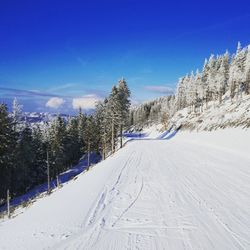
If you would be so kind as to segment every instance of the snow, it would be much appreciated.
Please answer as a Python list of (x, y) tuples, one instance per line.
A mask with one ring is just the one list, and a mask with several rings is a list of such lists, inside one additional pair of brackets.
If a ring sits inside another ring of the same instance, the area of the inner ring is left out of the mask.
[[(36, 186), (35, 187), (24, 194), (20, 196), (13, 198), (10, 202), (11, 209), (12, 208), (14, 208), (25, 202), (28, 202), (36, 197), (40, 195), (44, 195), (44, 192), (47, 192), (48, 188), (48, 186), (47, 182)], [(80, 160), (78, 164), (66, 171), (58, 175), (58, 180), (60, 184), (67, 182), (88, 168), (88, 162), (87, 155), (84, 155)], [(100, 161), (101, 160), (101, 156), (96, 154), (97, 153), (91, 153), (90, 156), (90, 164), (92, 165)], [(57, 179), (51, 180), (50, 185), (51, 189), (53, 189), (57, 187), (57, 180), (55, 180)], [(0, 206), (0, 212), (5, 211), (7, 210), (7, 206), (6, 204), (2, 206)]]
[(156, 138), (160, 135), (158, 134), (161, 134), (162, 125), (160, 124), (151, 124), (153, 125), (144, 128), (143, 131), (146, 135), (147, 138)]
[(29, 207), (22, 209), (22, 213), (9, 220), (5, 219), (0, 222), (0, 249), (105, 249), (250, 249), (250, 157), (249, 152), (250, 130), (237, 129), (220, 130), (209, 132), (178, 132), (171, 140), (133, 140), (115, 154), (79, 176), (48, 196), (39, 199)]
[(182, 125), (182, 128), (188, 129), (199, 130), (214, 130), (219, 128), (240, 127), (250, 127), (250, 96), (243, 96), (240, 102), (234, 101), (233, 103), (229, 98), (219, 105), (217, 101), (212, 101), (208, 103), (208, 108), (204, 107), (203, 112), (199, 113), (200, 112), (194, 113), (195, 112), (190, 113), (188, 112), (189, 108), (185, 108), (181, 110), (176, 112), (174, 116), (172, 117), (169, 125), (170, 127), (174, 126), (177, 127)]

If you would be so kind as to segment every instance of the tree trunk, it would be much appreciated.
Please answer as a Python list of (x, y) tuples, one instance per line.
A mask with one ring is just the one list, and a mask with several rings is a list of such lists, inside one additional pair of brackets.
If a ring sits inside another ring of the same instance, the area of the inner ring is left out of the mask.
[(90, 166), (90, 142), (88, 139), (88, 153), (87, 164), (88, 170)]
[(61, 186), (60, 185), (59, 178), (57, 174), (56, 179), (57, 183), (57, 187)]
[(107, 155), (107, 144), (105, 140), (104, 145), (104, 159), (106, 159)]
[(51, 191), (50, 182), (50, 173), (49, 158), (49, 154), (47, 149), (47, 176), (48, 188), (47, 192), (49, 195)]
[(219, 95), (219, 104), (223, 103), (222, 102), (222, 90), (220, 90)]
[(106, 157), (105, 156), (105, 142), (103, 142), (102, 147), (102, 158), (104, 161)]
[(9, 219), (10, 217), (10, 201), (9, 188), (7, 191), (7, 215)]
[(114, 152), (114, 121), (112, 118), (112, 132), (111, 130), (112, 134), (111, 139), (112, 140), (111, 144), (112, 150), (111, 148), (112, 155)]
[(106, 158), (106, 127), (104, 127), (104, 132), (102, 142), (102, 157), (104, 161)]
[(236, 102), (238, 105), (239, 99), (239, 83), (237, 83), (236, 90)]
[(124, 126), (120, 125), (120, 148), (124, 147), (123, 146), (123, 140), (122, 135), (123, 131), (123, 127)]

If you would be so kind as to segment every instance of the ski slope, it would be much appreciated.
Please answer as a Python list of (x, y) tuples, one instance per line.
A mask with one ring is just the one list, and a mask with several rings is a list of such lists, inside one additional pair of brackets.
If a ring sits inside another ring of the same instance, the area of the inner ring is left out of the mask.
[(141, 249), (145, 250), (150, 249), (250, 249), (250, 156), (249, 152), (250, 140), (250, 130), (228, 129), (214, 132), (179, 132), (170, 140), (146, 140), (132, 141), (114, 155), (67, 184), (62, 188), (55, 191), (49, 196), (39, 199), (29, 208), (18, 210), (19, 215), (9, 220), (0, 221), (0, 249), (99, 249)]

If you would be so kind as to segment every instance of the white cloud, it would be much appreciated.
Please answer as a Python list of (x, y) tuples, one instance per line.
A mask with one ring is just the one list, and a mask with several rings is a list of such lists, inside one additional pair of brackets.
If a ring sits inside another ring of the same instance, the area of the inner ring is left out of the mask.
[(46, 107), (53, 108), (57, 109), (65, 103), (65, 100), (62, 98), (57, 97), (54, 97), (50, 98), (46, 104)]
[(174, 89), (172, 87), (161, 85), (151, 85), (149, 86), (145, 86), (145, 89), (153, 92), (165, 94), (172, 94), (174, 93)]
[(72, 102), (73, 109), (77, 109), (81, 108), (86, 110), (87, 109), (94, 109), (97, 102), (101, 100), (101, 98), (94, 94), (89, 94), (91, 95), (86, 95), (82, 97), (76, 98), (73, 99)]

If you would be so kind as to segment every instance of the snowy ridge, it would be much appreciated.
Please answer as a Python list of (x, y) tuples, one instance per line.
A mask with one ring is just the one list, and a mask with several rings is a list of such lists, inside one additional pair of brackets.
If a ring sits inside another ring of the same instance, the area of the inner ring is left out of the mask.
[(168, 121), (168, 122), (164, 124), (161, 122), (154, 124), (144, 125), (140, 133), (147, 135), (145, 137), (163, 139), (172, 131), (174, 131), (178, 128), (181, 127), (182, 130), (210, 131), (218, 129), (231, 128), (237, 127), (246, 128), (250, 128), (250, 96), (245, 94), (239, 102), (235, 101), (232, 102), (229, 97), (225, 96), (225, 101), (219, 104), (217, 101), (212, 101), (208, 102), (207, 106), (203, 108), (202, 112), (197, 111), (195, 112), (190, 112), (190, 107), (185, 108), (176, 112)]
[(169, 126), (177, 127), (181, 125), (182, 129), (195, 130), (207, 130), (209, 131), (221, 128), (240, 127), (246, 128), (250, 126), (250, 95), (244, 96), (240, 102), (232, 102), (229, 98), (223, 103), (218, 106), (218, 102), (211, 101), (206, 108), (204, 108), (203, 112), (189, 112), (189, 108), (186, 108), (175, 113), (175, 115), (170, 119)]

